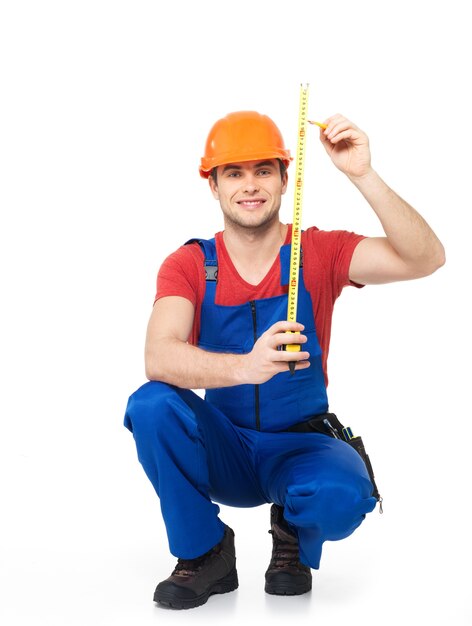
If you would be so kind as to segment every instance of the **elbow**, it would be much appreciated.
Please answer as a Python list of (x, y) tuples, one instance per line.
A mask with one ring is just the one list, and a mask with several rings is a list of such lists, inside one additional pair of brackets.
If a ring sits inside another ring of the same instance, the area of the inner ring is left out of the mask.
[(425, 277), (431, 275), (439, 269), (445, 264), (446, 260), (445, 250), (441, 243), (439, 244), (434, 254), (430, 256), (427, 260), (421, 267), (417, 273), (417, 278)]
[(148, 380), (173, 385), (178, 385), (179, 375), (176, 365), (177, 360), (176, 353), (181, 342), (182, 341), (167, 337), (163, 339), (148, 343), (145, 348), (145, 375)]
[(171, 383), (171, 382), (166, 375), (165, 371), (155, 366), (156, 365), (151, 366), (145, 365), (145, 375), (148, 381), (154, 382)]
[(430, 275), (436, 271), (446, 264), (446, 256), (444, 246), (440, 243), (432, 261)]
[(145, 359), (145, 374), (146, 378), (150, 381), (161, 382), (167, 382), (165, 379), (165, 373), (160, 365), (161, 361), (155, 354), (150, 354), (146, 352)]
[(145, 375), (148, 381), (160, 381), (159, 377), (159, 373), (157, 372), (155, 368), (149, 365), (145, 364)]
[(156, 370), (156, 369), (146, 364), (145, 367), (145, 375), (148, 381), (155, 381), (160, 382), (159, 374)]
[(444, 265), (445, 265), (446, 261), (446, 255), (444, 246), (441, 243), (440, 246), (440, 251), (438, 255), (439, 259), (439, 263), (437, 269), (438, 269)]

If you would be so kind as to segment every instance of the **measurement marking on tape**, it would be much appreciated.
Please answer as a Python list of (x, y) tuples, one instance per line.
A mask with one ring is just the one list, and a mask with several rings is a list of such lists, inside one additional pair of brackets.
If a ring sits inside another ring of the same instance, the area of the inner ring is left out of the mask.
[[(300, 87), (299, 113), (296, 160), (294, 203), (291, 245), (288, 302), (287, 321), (296, 322), (298, 298), (298, 289), (301, 251), (301, 227), (302, 209), (304, 177), (306, 130), (307, 120), (308, 98), (308, 84)], [(291, 351), (300, 351), (300, 344), (290, 344), (286, 346), (286, 350)]]

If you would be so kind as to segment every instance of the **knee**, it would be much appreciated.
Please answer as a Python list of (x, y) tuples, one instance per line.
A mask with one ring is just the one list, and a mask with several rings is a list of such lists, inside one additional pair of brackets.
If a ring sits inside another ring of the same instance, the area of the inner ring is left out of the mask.
[(375, 505), (375, 499), (363, 495), (357, 484), (344, 484), (326, 485), (318, 492), (316, 500), (316, 509), (320, 518), (338, 534), (344, 535), (346, 531), (350, 532), (353, 526), (359, 525), (364, 518), (366, 513), (372, 510)]
[(139, 432), (160, 431), (165, 431), (165, 426), (163, 429), (163, 422), (166, 422), (171, 410), (172, 401), (177, 395), (175, 389), (167, 384), (155, 381), (150, 381), (143, 385), (129, 397), (125, 415), (124, 424), (129, 430), (135, 434)]
[(332, 540), (347, 536), (360, 525), (366, 514), (375, 508), (376, 500), (370, 496), (371, 491), (368, 485), (360, 485), (352, 482), (334, 482), (326, 481), (322, 483), (314, 484), (305, 489), (296, 488), (287, 498), (287, 518), (297, 526), (309, 528), (317, 527)]

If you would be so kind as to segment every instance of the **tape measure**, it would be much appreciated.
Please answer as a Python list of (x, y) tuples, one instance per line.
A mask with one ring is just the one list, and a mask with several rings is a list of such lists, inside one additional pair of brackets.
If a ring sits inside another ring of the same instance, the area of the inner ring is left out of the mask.
[[(296, 322), (297, 313), (298, 291), (301, 250), (301, 225), (303, 192), (304, 174), (306, 133), (308, 102), (308, 84), (300, 87), (298, 130), (296, 160), (294, 204), (292, 230), (289, 281), (287, 321)], [(300, 344), (288, 344), (285, 348), (286, 351), (297, 352), (301, 349)], [(295, 369), (295, 362), (290, 362), (289, 365), (291, 374)], [(299, 331), (286, 331), (290, 334), (299, 334)]]

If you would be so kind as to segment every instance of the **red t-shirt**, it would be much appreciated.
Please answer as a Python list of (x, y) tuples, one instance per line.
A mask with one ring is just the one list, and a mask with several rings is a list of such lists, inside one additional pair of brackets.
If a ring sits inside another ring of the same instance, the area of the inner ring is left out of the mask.
[[(322, 360), (327, 385), (327, 363), (334, 303), (344, 287), (348, 285), (361, 286), (351, 282), (348, 275), (350, 263), (354, 249), (364, 237), (354, 233), (340, 230), (332, 231), (322, 231), (314, 226), (302, 232), (303, 263), (304, 281), (312, 299), (317, 336), (322, 352)], [(195, 307), (195, 318), (190, 343), (196, 345), (199, 337), (201, 304), (205, 293), (205, 277), (202, 250), (197, 242), (179, 248), (164, 261), (158, 273), (155, 301), (165, 296), (181, 296), (191, 301)], [(231, 260), (223, 240), (223, 233), (219, 232), (215, 235), (218, 261), (218, 279), (216, 291), (216, 305), (237, 305), (260, 299), (286, 294), (289, 286), (281, 286), (279, 257), (277, 256), (270, 270), (258, 285), (251, 285), (241, 278)], [(291, 243), (291, 228), (289, 224), (285, 243)]]

